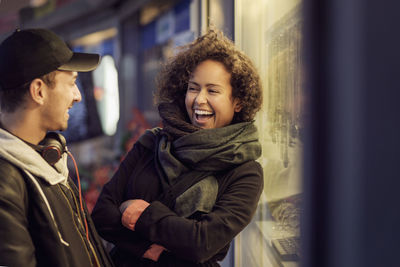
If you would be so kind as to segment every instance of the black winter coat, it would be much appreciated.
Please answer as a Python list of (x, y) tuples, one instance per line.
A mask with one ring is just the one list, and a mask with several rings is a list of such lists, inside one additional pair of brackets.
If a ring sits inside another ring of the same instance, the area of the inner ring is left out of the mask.
[[(154, 166), (154, 153), (138, 142), (128, 154), (111, 180), (104, 186), (97, 203), (92, 213), (92, 217), (99, 233), (103, 238), (115, 244), (114, 257), (116, 266), (186, 266), (220, 266), (217, 262), (222, 260), (226, 255), (231, 241), (250, 221), (255, 211), (263, 186), (263, 173), (260, 164), (255, 161), (250, 161), (225, 172), (217, 174), (218, 188), (217, 200), (211, 213), (196, 213), (189, 218), (182, 218), (157, 199), (162, 192), (162, 188)], [(150, 203), (137, 222), (134, 231), (129, 230), (121, 224), (121, 213), (119, 209), (121, 203), (129, 199), (142, 199)], [(167, 248), (168, 252), (164, 251), (157, 262), (142, 258), (143, 253), (154, 243), (159, 244)]]
[(21, 267), (39, 266), (68, 267), (112, 266), (112, 262), (105, 250), (85, 207), (85, 213), (88, 217), (89, 235), (90, 244), (86, 238), (86, 234), (81, 222), (82, 214), (78, 208), (79, 202), (77, 190), (72, 180), (68, 180), (68, 185), (59, 184), (51, 185), (37, 177), (30, 178), (27, 174), (5, 160), (0, 158), (0, 266)]

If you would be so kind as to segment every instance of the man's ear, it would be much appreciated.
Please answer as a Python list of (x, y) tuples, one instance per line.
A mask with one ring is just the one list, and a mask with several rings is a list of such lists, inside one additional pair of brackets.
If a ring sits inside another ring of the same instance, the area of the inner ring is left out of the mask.
[(30, 95), (33, 101), (40, 105), (42, 105), (44, 102), (45, 95), (46, 93), (44, 89), (45, 89), (46, 85), (41, 79), (37, 78), (33, 80), (30, 85)]

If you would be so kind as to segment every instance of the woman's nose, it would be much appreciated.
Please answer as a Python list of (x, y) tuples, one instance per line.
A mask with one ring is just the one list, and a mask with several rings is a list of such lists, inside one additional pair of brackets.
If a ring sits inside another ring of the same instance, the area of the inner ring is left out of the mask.
[(200, 104), (207, 103), (207, 95), (206, 90), (203, 90), (203, 89), (199, 91), (198, 95), (197, 95), (195, 100), (197, 104)]

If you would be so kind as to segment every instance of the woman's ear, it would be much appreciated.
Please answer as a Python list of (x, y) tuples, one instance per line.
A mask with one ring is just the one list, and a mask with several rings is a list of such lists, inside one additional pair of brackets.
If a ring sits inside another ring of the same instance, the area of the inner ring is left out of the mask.
[(240, 112), (242, 108), (242, 105), (239, 99), (237, 98), (235, 98), (234, 101), (234, 111), (236, 112)]
[(29, 92), (30, 90), (30, 95), (33, 101), (40, 105), (41, 105), (44, 103), (45, 93), (45, 84), (41, 79), (37, 78), (31, 82)]

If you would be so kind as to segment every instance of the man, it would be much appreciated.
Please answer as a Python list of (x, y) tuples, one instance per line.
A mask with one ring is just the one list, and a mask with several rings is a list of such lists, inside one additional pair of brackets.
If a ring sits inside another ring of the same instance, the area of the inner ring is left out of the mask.
[[(66, 166), (67, 155), (63, 137), (53, 132), (53, 145), (46, 145), (43, 140), (49, 131), (65, 130), (68, 126), (69, 110), (75, 102), (81, 101), (81, 95), (75, 83), (78, 71), (90, 71), (96, 68), (99, 62), (99, 54), (73, 53), (58, 36), (49, 30), (41, 29), (29, 29), (16, 31), (0, 44), (0, 101), (1, 105), (0, 124), (0, 266), (71, 266), (75, 267), (102, 266), (113, 266), (94, 227), (85, 205), (79, 204), (82, 200), (73, 182), (68, 176), (68, 170)], [(57, 150), (56, 157), (48, 158), (45, 152)]]

